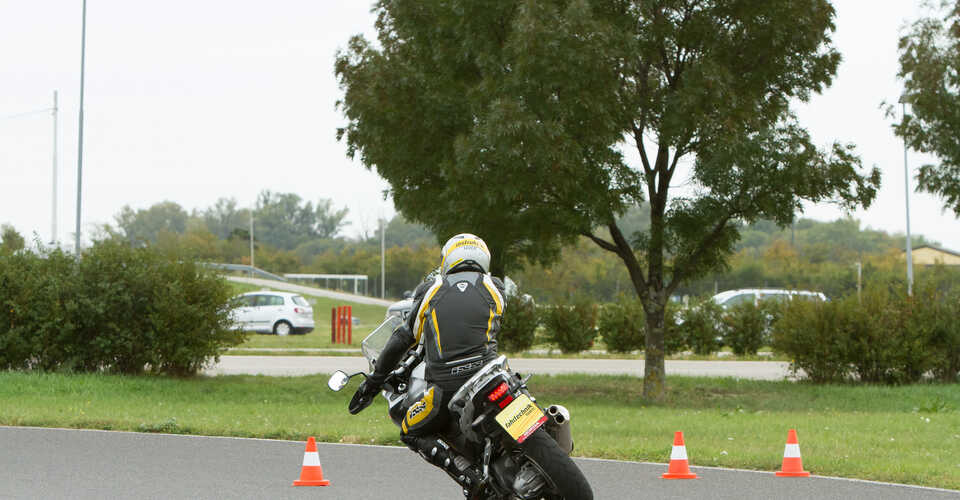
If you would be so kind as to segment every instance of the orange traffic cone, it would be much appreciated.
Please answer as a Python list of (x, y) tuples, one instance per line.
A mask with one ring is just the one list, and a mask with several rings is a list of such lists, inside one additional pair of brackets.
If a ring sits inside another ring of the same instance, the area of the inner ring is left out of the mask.
[(691, 479), (698, 478), (696, 474), (691, 472), (689, 468), (688, 459), (684, 443), (683, 435), (681, 431), (676, 431), (668, 471), (669, 472), (663, 474), (661, 478), (670, 479)]
[(794, 429), (790, 429), (785, 447), (782, 465), (782, 470), (774, 474), (779, 477), (806, 477), (811, 476), (809, 472), (803, 470), (802, 460), (796, 432)]
[(315, 438), (312, 436), (308, 438), (305, 451), (300, 479), (293, 482), (293, 486), (326, 486), (331, 483), (327, 480), (323, 479), (323, 474), (316, 445)]

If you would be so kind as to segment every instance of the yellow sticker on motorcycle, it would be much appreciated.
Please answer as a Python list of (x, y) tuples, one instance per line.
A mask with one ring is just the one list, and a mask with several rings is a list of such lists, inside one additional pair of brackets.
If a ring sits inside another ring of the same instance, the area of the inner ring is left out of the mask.
[(546, 421), (546, 417), (540, 409), (525, 394), (521, 394), (495, 417), (497, 421), (517, 442), (521, 443), (534, 432)]

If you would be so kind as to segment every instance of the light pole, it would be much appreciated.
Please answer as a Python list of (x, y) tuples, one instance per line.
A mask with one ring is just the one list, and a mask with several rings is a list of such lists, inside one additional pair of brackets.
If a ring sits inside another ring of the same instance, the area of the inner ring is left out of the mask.
[(52, 200), (51, 223), (51, 235), (50, 242), (51, 246), (56, 246), (57, 242), (58, 181), (58, 91), (54, 89), (53, 96), (53, 108), (47, 108), (4, 116), (0, 116), (0, 120), (14, 119), (52, 111), (53, 123), (52, 150)]
[(862, 262), (858, 260), (855, 264), (857, 268), (857, 291), (858, 303), (861, 303), (861, 292), (862, 270)]
[[(909, 195), (910, 191), (909, 170), (907, 160), (907, 152), (908, 146), (906, 137), (904, 135), (904, 168), (905, 190), (906, 226), (906, 251), (907, 273), (907, 288), (908, 296), (912, 296), (913, 273), (912, 250), (912, 246), (910, 224)], [(906, 124), (906, 112), (907, 96), (905, 94), (900, 97), (899, 101), (902, 105), (902, 124)]]
[(384, 219), (380, 217), (381, 249), (381, 299), (385, 298), (385, 226)]
[(58, 121), (58, 91), (54, 89), (52, 114), (53, 116), (53, 144), (52, 189), (51, 239), (50, 242), (52, 247), (57, 246), (58, 239), (57, 234), (58, 188), (57, 141)]
[(253, 274), (253, 268), (255, 267), (254, 256), (254, 210), (252, 206), (250, 210), (249, 234), (250, 256), (250, 267), (251, 265), (250, 275), (252, 278)]
[(78, 144), (78, 162), (76, 224), (75, 229), (75, 251), (78, 258), (80, 256), (81, 238), (81, 210), (82, 176), (83, 146), (83, 127), (84, 121), (83, 117), (84, 107), (84, 87), (85, 65), (85, 43), (86, 9), (86, 0), (83, 0), (82, 13), (81, 65), (80, 84), (79, 115)]

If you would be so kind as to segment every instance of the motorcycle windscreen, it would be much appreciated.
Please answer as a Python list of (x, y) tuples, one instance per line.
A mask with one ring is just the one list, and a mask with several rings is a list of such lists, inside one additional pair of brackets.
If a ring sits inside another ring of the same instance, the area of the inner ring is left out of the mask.
[(403, 323), (403, 320), (397, 316), (390, 316), (383, 321), (380, 325), (361, 342), (361, 351), (372, 367), (375, 363), (381, 352), (390, 338), (394, 330)]
[(546, 417), (542, 411), (524, 394), (522, 394), (515, 399), (495, 417), (497, 422), (504, 428), (511, 437), (519, 443), (523, 443), (527, 438), (546, 422)]

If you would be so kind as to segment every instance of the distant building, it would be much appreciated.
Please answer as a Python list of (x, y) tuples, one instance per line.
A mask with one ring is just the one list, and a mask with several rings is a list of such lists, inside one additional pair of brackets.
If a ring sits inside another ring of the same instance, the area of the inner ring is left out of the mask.
[[(921, 265), (934, 265), (939, 264), (955, 266), (960, 266), (960, 252), (950, 250), (929, 245), (922, 245), (912, 249), (912, 259), (914, 264)], [(905, 250), (903, 254), (905, 259)]]

